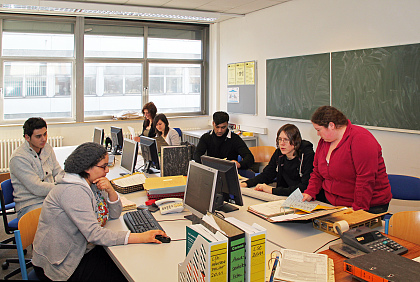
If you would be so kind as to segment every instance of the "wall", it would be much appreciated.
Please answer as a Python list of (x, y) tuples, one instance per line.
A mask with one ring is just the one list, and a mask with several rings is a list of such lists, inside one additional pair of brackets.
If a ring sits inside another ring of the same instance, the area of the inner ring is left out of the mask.
[[(420, 1), (416, 0), (308, 0), (294, 0), (285, 3), (218, 24), (220, 47), (219, 61), (220, 71), (219, 79), (221, 95), (218, 108), (226, 111), (227, 64), (242, 61), (257, 60), (257, 91), (258, 99), (256, 116), (244, 115), (231, 115), (231, 121), (236, 123), (268, 128), (268, 135), (260, 135), (260, 145), (274, 145), (276, 130), (289, 120), (272, 119), (265, 117), (265, 102), (266, 88), (265, 63), (267, 59), (375, 47), (420, 43), (420, 34), (418, 30), (420, 23), (418, 12), (420, 8)], [(382, 146), (388, 173), (405, 174), (420, 177), (420, 152), (418, 148), (420, 141), (420, 134), (413, 134), (375, 130), (370, 130)], [(300, 128), (303, 138), (313, 142), (315, 146), (319, 140), (310, 122), (300, 121), (291, 121)]]

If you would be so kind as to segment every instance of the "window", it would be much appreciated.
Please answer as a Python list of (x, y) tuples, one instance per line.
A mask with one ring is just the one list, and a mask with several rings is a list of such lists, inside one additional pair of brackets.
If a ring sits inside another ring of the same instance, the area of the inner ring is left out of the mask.
[[(153, 101), (161, 113), (184, 114), (201, 114), (205, 112), (206, 78), (208, 35), (208, 26), (196, 24), (176, 24), (123, 20), (46, 16), (0, 15), (1, 24), (1, 54), (3, 86), (2, 107), (0, 107), (0, 123), (15, 120), (24, 120), (31, 116), (82, 121), (86, 119), (107, 119), (123, 111), (131, 111), (140, 112), (146, 102)], [(80, 100), (83, 100), (83, 111), (77, 108)], [(84, 58), (77, 58), (78, 54), (83, 54)]]

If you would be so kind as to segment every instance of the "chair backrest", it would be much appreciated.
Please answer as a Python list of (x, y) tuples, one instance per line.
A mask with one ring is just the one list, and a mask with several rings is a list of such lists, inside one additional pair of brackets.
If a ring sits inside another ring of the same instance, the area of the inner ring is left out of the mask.
[(18, 230), (15, 231), (15, 237), (18, 254), (21, 271), (23, 280), (28, 280), (28, 276), (26, 267), (26, 263), (23, 250), (33, 243), (38, 224), (41, 208), (38, 208), (27, 213), (20, 218), (18, 225)]
[(419, 245), (420, 243), (420, 211), (405, 211), (401, 212), (398, 212), (391, 216), (389, 223), (388, 234), (407, 241), (412, 242)]
[(181, 140), (182, 140), (182, 130), (179, 128), (172, 128), (177, 131), (179, 135)]
[(420, 178), (410, 176), (402, 175), (389, 174), (388, 176), (391, 188), (391, 191), (394, 199), (411, 200), (420, 200)]
[(272, 146), (257, 146), (255, 147), (249, 147), (250, 150), (254, 157), (254, 159), (256, 163), (269, 162), (276, 148)]
[(11, 179), (8, 179), (2, 182), (1, 183), (1, 188), (5, 205), (9, 204), (13, 202), (14, 202), (13, 192), (13, 188), (12, 184)]
[(4, 181), (5, 180), (10, 179), (10, 173), (0, 173), (0, 183)]

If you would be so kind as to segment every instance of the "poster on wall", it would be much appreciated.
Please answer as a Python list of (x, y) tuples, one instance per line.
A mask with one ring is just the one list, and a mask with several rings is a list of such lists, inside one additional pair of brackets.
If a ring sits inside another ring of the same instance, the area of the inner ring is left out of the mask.
[(235, 85), (244, 85), (245, 83), (245, 63), (236, 63), (236, 81)]
[(228, 93), (227, 103), (239, 103), (239, 87), (230, 87), (229, 86), (227, 95)]
[(236, 68), (235, 64), (228, 64), (228, 85), (235, 85), (236, 81)]
[(249, 61), (251, 62), (245, 62), (245, 84), (247, 85), (251, 85), (255, 84), (255, 62), (253, 61)]

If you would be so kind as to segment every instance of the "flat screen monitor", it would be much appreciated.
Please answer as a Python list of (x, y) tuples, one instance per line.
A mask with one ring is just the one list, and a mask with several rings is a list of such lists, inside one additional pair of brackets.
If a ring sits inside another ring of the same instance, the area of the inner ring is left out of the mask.
[(137, 142), (130, 139), (125, 138), (123, 142), (123, 150), (121, 160), (121, 167), (126, 170), (131, 174), (133, 174), (136, 170), (137, 159), (138, 151), (138, 144)]
[(231, 211), (238, 210), (238, 208), (230, 204), (235, 204), (243, 207), (243, 201), (239, 181), (238, 173), (236, 163), (231, 161), (225, 160), (220, 159), (207, 156), (201, 156), (201, 162), (205, 165), (213, 168), (218, 170), (218, 176), (215, 200), (215, 209), (220, 210), (226, 213)]
[(160, 168), (159, 161), (159, 157), (158, 153), (156, 140), (154, 138), (150, 138), (145, 136), (140, 136), (140, 145), (142, 156), (144, 160), (144, 166), (143, 171), (147, 173), (155, 173), (159, 172)]
[(95, 127), (94, 129), (93, 142), (98, 144), (103, 145), (104, 143), (104, 129), (102, 128)]
[(213, 205), (214, 198), (217, 180), (217, 170), (201, 164), (191, 161), (190, 160), (187, 178), (187, 182), (184, 197), (184, 204), (193, 215), (195, 217), (202, 218), (208, 212), (214, 212)]
[(122, 128), (111, 126), (111, 131), (112, 149), (112, 154), (116, 155), (120, 155), (122, 151), (123, 147), (123, 137)]

